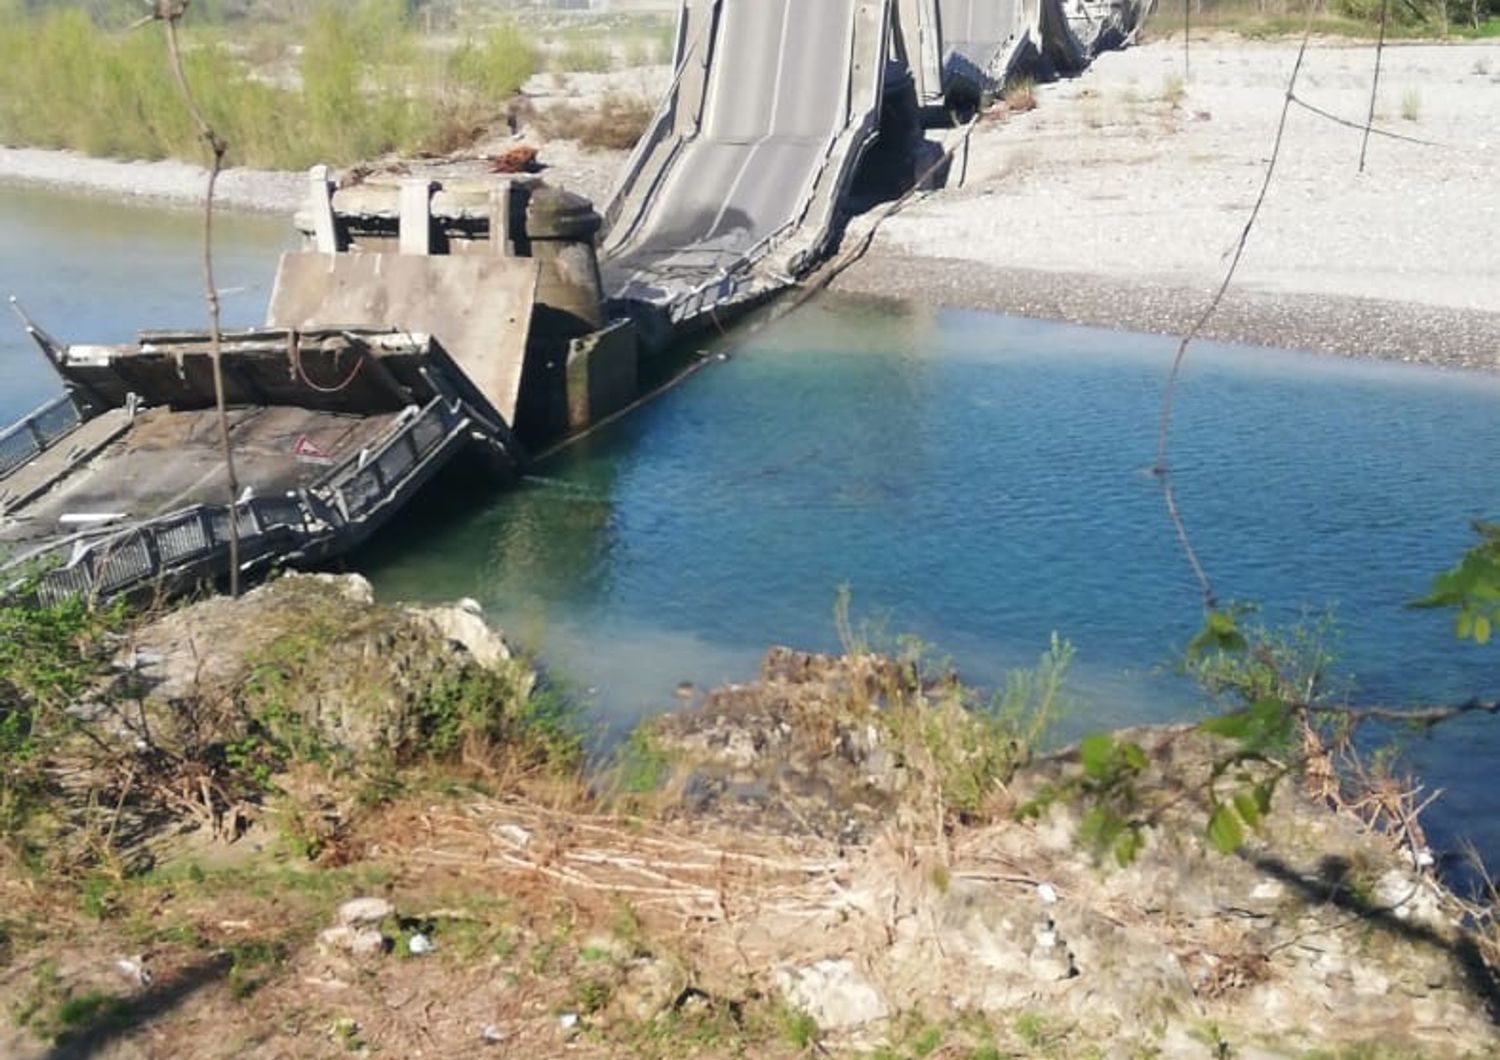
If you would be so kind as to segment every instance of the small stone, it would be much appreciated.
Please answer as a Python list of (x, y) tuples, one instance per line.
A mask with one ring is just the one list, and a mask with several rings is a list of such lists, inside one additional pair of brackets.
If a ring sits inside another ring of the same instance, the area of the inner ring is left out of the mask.
[(683, 991), (682, 979), (669, 962), (657, 959), (643, 958), (630, 961), (625, 970), (624, 980), (614, 992), (611, 1003), (618, 1012), (640, 1023), (645, 1023), (673, 1005), (680, 997)]
[(122, 958), (116, 961), (115, 968), (124, 976), (139, 987), (145, 987), (150, 985), (152, 981), (152, 975), (145, 965), (143, 956), (135, 958)]
[(503, 1032), (494, 1024), (485, 1024), (480, 1031), (480, 1040), (487, 1045), (493, 1045), (502, 1043), (505, 1039)]
[(1050, 883), (1044, 882), (1037, 885), (1037, 893), (1039, 898), (1043, 904), (1048, 905), (1056, 904), (1058, 901), (1058, 895), (1054, 887)]
[(1277, 901), (1285, 896), (1285, 886), (1278, 881), (1268, 880), (1260, 883), (1250, 892), (1251, 899), (1259, 901)]
[(527, 846), (531, 840), (531, 832), (517, 825), (511, 824), (505, 824), (495, 829), (496, 833), (516, 846), (521, 847)]
[(558, 1025), (565, 1035), (571, 1035), (577, 1031), (580, 1022), (579, 1017), (576, 1013), (564, 1013), (558, 1017)]
[(1378, 904), (1386, 908), (1395, 918), (1428, 927), (1441, 926), (1445, 918), (1441, 904), (1422, 878), (1400, 869), (1391, 869), (1379, 878), (1375, 887), (1375, 897)]
[(358, 898), (346, 902), (339, 907), (337, 914), (338, 924), (356, 926), (376, 923), (394, 914), (394, 906), (388, 901), (378, 898)]
[(384, 952), (386, 941), (380, 931), (370, 927), (357, 927), (346, 924), (326, 929), (319, 934), (317, 942), (320, 950), (325, 953), (340, 952), (355, 956), (371, 956)]
[(409, 953), (415, 956), (421, 956), (431, 953), (435, 948), (434, 944), (428, 936), (422, 933), (416, 933), (411, 936), (407, 945)]

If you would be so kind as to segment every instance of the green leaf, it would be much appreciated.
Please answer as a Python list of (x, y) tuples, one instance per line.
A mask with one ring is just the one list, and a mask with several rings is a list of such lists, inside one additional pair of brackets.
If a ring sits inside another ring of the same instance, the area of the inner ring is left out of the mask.
[(1113, 849), (1121, 833), (1125, 828), (1125, 822), (1115, 811), (1105, 806), (1097, 806), (1088, 811), (1080, 821), (1078, 834), (1080, 842), (1097, 856), (1106, 851)]
[(1124, 765), (1134, 773), (1140, 773), (1146, 770), (1148, 763), (1145, 751), (1139, 744), (1132, 741), (1123, 741), (1118, 744), (1119, 753)]
[(1215, 806), (1210, 816), (1207, 829), (1207, 837), (1214, 848), (1222, 854), (1230, 854), (1237, 850), (1244, 842), (1244, 831), (1234, 810), (1224, 803)]
[(1022, 821), (1040, 819), (1058, 799), (1061, 793), (1055, 786), (1049, 784), (1044, 786), (1032, 799), (1020, 805), (1015, 812), (1015, 816), (1018, 821)]
[(1189, 642), (1186, 651), (1189, 658), (1196, 658), (1206, 650), (1213, 649), (1225, 652), (1236, 652), (1244, 650), (1248, 643), (1243, 634), (1239, 632), (1234, 616), (1231, 612), (1221, 611), (1212, 611), (1206, 616), (1204, 626)]
[(1122, 868), (1128, 867), (1135, 861), (1145, 844), (1144, 834), (1139, 827), (1127, 827), (1116, 840), (1114, 846), (1114, 855), (1117, 862)]
[(1473, 638), (1477, 644), (1484, 645), (1488, 643), (1491, 633), (1491, 623), (1489, 617), (1483, 614), (1479, 614), (1474, 617), (1473, 624)]
[(1252, 791), (1242, 791), (1234, 793), (1233, 804), (1238, 814), (1250, 828), (1255, 829), (1259, 827), (1262, 819), (1258, 801)]
[(1200, 731), (1238, 741), (1246, 739), (1251, 731), (1252, 720), (1247, 712), (1237, 712), (1209, 719), (1200, 725)]
[(1115, 742), (1112, 736), (1105, 734), (1091, 734), (1083, 738), (1079, 746), (1080, 761), (1085, 772), (1089, 777), (1096, 779), (1104, 779), (1111, 773), (1115, 757)]
[(1472, 612), (1465, 610), (1459, 612), (1455, 620), (1455, 635), (1460, 639), (1467, 639), (1474, 633), (1474, 616)]

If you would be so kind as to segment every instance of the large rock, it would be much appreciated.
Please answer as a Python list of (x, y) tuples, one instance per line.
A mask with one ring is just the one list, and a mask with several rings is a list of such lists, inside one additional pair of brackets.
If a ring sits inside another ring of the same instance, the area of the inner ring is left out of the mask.
[(204, 747), (240, 738), (251, 723), (295, 725), (299, 733), (329, 750), (358, 757), (373, 754), (405, 756), (422, 752), (432, 724), (432, 711), (478, 688), (476, 676), (485, 677), (498, 699), (518, 700), (530, 693), (532, 676), (514, 659), (502, 636), (488, 627), (473, 602), (447, 607), (413, 608), (376, 604), (369, 582), (356, 575), (291, 575), (261, 586), (237, 600), (213, 598), (170, 613), (140, 630), (120, 659), (125, 681), (143, 701), (154, 742), (189, 755)]

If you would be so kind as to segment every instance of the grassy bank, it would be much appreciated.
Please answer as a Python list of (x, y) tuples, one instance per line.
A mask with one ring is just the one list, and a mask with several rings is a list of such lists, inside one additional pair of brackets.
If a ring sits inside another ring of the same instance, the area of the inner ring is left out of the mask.
[[(447, 152), (467, 143), (496, 118), (536, 65), (536, 54), (521, 33), (507, 23), (467, 36), (451, 49), (433, 50), (396, 0), (362, 0), (356, 4), (321, 4), (299, 30), (296, 45), (188, 20), (184, 29), (187, 75), (207, 115), (230, 145), (230, 164), (282, 169), (301, 168), (320, 161), (341, 164), (386, 153)], [(79, 150), (92, 155), (137, 159), (200, 158), (202, 151), (167, 67), (161, 34), (154, 26), (128, 33), (99, 27), (83, 10), (59, 10), (33, 15), (19, 0), (0, 0), (0, 141), (33, 146)]]
[[(1381, 0), (1196, 0), (1191, 7), (1190, 24), (1194, 34), (1222, 31), (1253, 39), (1276, 38), (1300, 34), (1309, 23), (1315, 35), (1374, 40), (1380, 33)], [(1500, 3), (1495, 0), (1414, 0), (1410, 3), (1387, 6), (1387, 36), (1394, 39), (1480, 39), (1500, 36)], [(1181, 3), (1159, 4), (1148, 17), (1147, 34), (1160, 38), (1182, 32), (1187, 8)]]

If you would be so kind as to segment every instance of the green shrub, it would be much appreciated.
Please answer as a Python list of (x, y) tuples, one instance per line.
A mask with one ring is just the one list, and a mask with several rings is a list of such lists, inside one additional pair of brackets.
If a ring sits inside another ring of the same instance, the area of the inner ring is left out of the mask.
[(47, 786), (44, 757), (77, 725), (70, 709), (87, 693), (104, 669), (112, 632), (123, 623), (123, 608), (93, 609), (76, 600), (59, 605), (33, 608), (16, 604), (0, 604), (0, 836), (15, 840), (31, 819)]
[(579, 37), (567, 41), (554, 57), (553, 68), (565, 72), (607, 72), (614, 67), (614, 56), (607, 45), (591, 39)]

